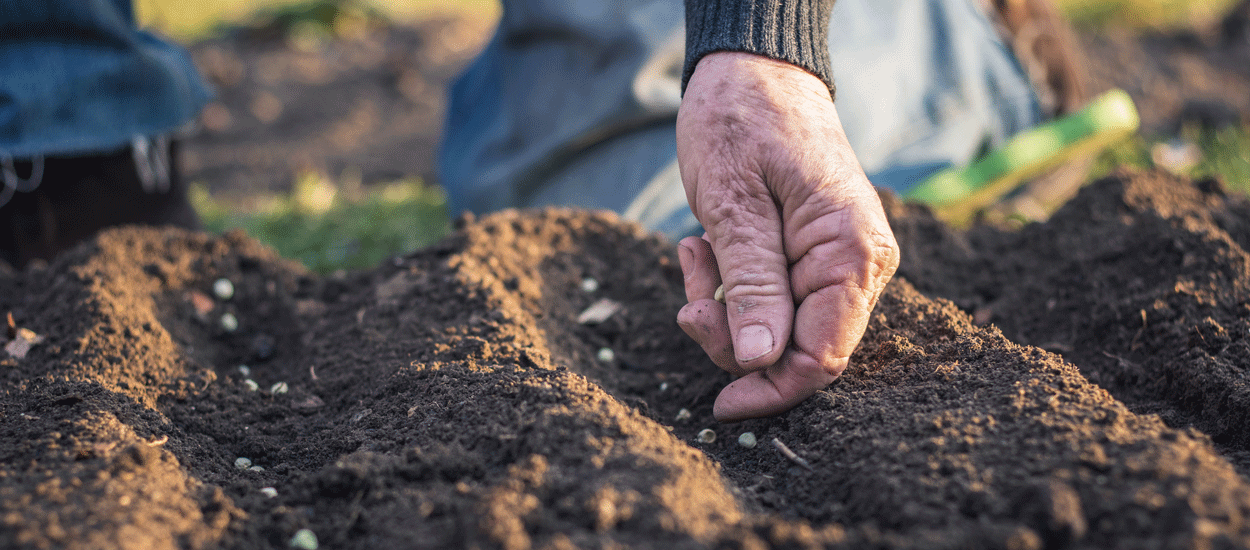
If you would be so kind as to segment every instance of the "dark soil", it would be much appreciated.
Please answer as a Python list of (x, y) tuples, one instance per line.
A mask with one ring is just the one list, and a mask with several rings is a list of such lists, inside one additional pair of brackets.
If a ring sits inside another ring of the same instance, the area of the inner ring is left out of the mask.
[[(442, 243), (365, 272), (330, 279), (311, 274), (238, 233), (219, 237), (173, 230), (115, 229), (41, 269), (0, 275), (0, 310), (46, 339), (23, 358), (0, 361), (0, 546), (35, 548), (275, 548), (308, 527), (326, 548), (1147, 548), (1250, 548), (1250, 482), (1236, 471), (1250, 445), (1247, 360), (1250, 343), (1250, 203), (1225, 196), (1214, 183), (1193, 184), (1157, 174), (1131, 174), (1096, 182), (1048, 223), (1011, 233), (981, 227), (962, 234), (939, 225), (923, 211), (889, 202), (907, 262), (882, 299), (850, 369), (832, 386), (781, 417), (720, 426), (711, 419), (711, 400), (728, 380), (676, 329), (673, 318), (684, 299), (672, 246), (608, 215), (573, 211), (505, 212), (462, 226)], [(579, 325), (576, 315), (600, 297), (625, 305), (602, 325)], [(237, 289), (230, 300), (211, 298), (213, 282), (224, 277)], [(776, 450), (774, 437), (811, 465), (809, 470)], [(713, 443), (697, 443), (696, 434), (707, 427), (719, 435)], [(761, 442), (749, 450), (736, 442), (746, 430)], [(225, 312), (240, 320), (236, 332), (220, 327)], [(580, 289), (586, 276), (600, 281), (594, 293)], [(263, 471), (235, 468), (243, 456)], [(604, 346), (616, 352), (609, 362), (597, 357)], [(260, 390), (249, 390), (241, 364)]]

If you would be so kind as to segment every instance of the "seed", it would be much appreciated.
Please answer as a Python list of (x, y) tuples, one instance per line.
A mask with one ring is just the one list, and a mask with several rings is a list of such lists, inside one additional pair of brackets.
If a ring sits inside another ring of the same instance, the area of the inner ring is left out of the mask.
[(234, 286), (230, 280), (225, 278), (222, 278), (215, 281), (213, 285), (213, 294), (222, 300), (230, 300), (233, 296), (235, 292)]
[(245, 387), (250, 391), (254, 392), (259, 390), (259, 385), (254, 381), (250, 379), (246, 379), (244, 382)]
[(738, 444), (744, 448), (751, 449), (757, 446), (757, 438), (753, 432), (743, 432), (738, 439)]
[(247, 469), (253, 472), (262, 472), (266, 470), (261, 466), (257, 465), (254, 465)]
[(716, 435), (714, 431), (710, 429), (704, 429), (698, 433), (697, 438), (698, 443), (708, 444), (713, 443), (716, 439)]
[(233, 332), (239, 328), (239, 321), (235, 315), (231, 313), (224, 313), (220, 319), (220, 323), (223, 329), (228, 332)]
[(274, 394), (284, 394), (289, 391), (289, 387), (287, 383), (283, 382), (277, 382), (270, 387), (270, 392)]
[(593, 293), (597, 291), (600, 287), (599, 283), (595, 278), (587, 277), (581, 280), (580, 286), (582, 291), (588, 293)]
[(681, 408), (678, 412), (676, 416), (676, 421), (682, 422), (690, 419), (692, 415), (690, 411), (685, 408)]
[(251, 372), (249, 366), (245, 365), (238, 366), (238, 370), (242, 376), (246, 377), (250, 377)]
[(663, 392), (667, 391), (669, 387), (669, 383), (667, 382), (662, 382), (659, 387), (659, 392)]
[(305, 550), (317, 550), (319, 545), (315, 533), (309, 529), (299, 529), (290, 540), (288, 544), (289, 547)]
[(615, 358), (615, 354), (613, 350), (609, 348), (605, 347), (599, 349), (597, 356), (600, 361), (605, 362), (612, 362)]
[(275, 498), (278, 494), (277, 490), (273, 487), (265, 487), (260, 489), (260, 492), (269, 498)]
[(252, 462), (249, 458), (243, 457), (237, 457), (234, 464), (236, 468), (243, 470), (249, 469), (252, 465)]
[(716, 290), (714, 294), (714, 299), (720, 302), (724, 303), (726, 302), (724, 285), (722, 283)]

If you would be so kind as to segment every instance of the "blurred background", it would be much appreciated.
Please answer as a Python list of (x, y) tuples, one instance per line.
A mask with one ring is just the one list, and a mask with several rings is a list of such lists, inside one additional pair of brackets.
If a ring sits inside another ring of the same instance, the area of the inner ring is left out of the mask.
[[(502, 9), (496, 0), (418, 0), (375, 2), (364, 0), (136, 0), (140, 22), (189, 46), (200, 70), (215, 88), (218, 96), (200, 115), (200, 129), (184, 146), (183, 168), (193, 185), (195, 204), (213, 231), (240, 228), (319, 272), (369, 267), (389, 257), (429, 244), (445, 234), (451, 224), (433, 169), (448, 85), (488, 40)], [(1164, 169), (1197, 178), (1217, 177), (1237, 192), (1250, 192), (1250, 0), (1055, 0), (1077, 29), (1094, 92), (1120, 87), (1132, 94), (1144, 121), (1139, 135), (1099, 156), (1086, 179), (1092, 179), (1122, 165)]]

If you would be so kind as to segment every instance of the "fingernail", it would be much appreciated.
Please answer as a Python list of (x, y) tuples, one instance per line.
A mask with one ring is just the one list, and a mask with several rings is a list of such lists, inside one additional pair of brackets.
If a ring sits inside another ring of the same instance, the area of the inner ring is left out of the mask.
[(679, 243), (678, 250), (679, 262), (684, 275), (689, 274), (689, 268), (693, 255), (693, 251), (686, 246)]
[(736, 343), (736, 357), (741, 362), (747, 362), (768, 354), (772, 349), (774, 341), (771, 331), (765, 325), (750, 325), (740, 329)]

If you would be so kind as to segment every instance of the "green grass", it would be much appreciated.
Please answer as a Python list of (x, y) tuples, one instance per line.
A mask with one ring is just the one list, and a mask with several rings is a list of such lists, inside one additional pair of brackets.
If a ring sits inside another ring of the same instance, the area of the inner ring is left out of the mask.
[(338, 186), (312, 173), (299, 178), (290, 195), (262, 197), (253, 200), (254, 206), (244, 211), (234, 210), (210, 196), (202, 186), (192, 188), (192, 201), (210, 231), (219, 232), (238, 228), (277, 250), (283, 256), (297, 260), (314, 271), (327, 273), (342, 269), (359, 269), (372, 267), (392, 256), (428, 245), (446, 234), (450, 227), (444, 196), (440, 189), (415, 180), (401, 181), (350, 194), (338, 190)]
[(1133, 28), (1176, 29), (1203, 25), (1217, 20), (1239, 0), (1055, 0), (1060, 7), (1074, 23), (1081, 27), (1098, 29), (1113, 26)]
[(1148, 139), (1140, 135), (1109, 149), (1101, 155), (1092, 171), (1092, 178), (1100, 177), (1121, 166), (1149, 169), (1158, 168), (1151, 152), (1159, 145), (1175, 139), (1183, 143), (1190, 143), (1196, 146), (1200, 153), (1197, 163), (1192, 166), (1173, 170), (1182, 175), (1197, 179), (1215, 177), (1221, 180), (1230, 191), (1250, 195), (1250, 127), (1240, 126), (1231, 126), (1220, 130), (1205, 129), (1194, 127), (1185, 128), (1177, 138), (1162, 138)]
[[(229, 25), (252, 24), (277, 14), (309, 12), (310, 8), (323, 7), (310, 11), (325, 14), (324, 5), (338, 5), (346, 7), (344, 14), (349, 19), (363, 12), (374, 11), (389, 18), (403, 20), (424, 17), (442, 13), (475, 13), (484, 17), (497, 18), (501, 11), (499, 0), (408, 0), (386, 1), (347, 0), (133, 0), (141, 25), (156, 29), (179, 40), (188, 41), (204, 38)], [(318, 17), (317, 13), (308, 13), (313, 18)]]

